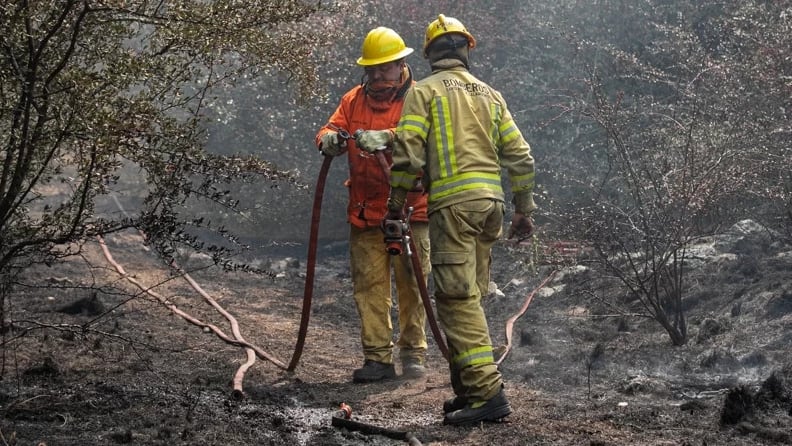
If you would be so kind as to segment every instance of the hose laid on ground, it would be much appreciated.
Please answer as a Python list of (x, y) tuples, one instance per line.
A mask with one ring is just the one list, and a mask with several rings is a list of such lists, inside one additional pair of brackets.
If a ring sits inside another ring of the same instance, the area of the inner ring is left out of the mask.
[(512, 345), (512, 334), (514, 322), (525, 313), (535, 294), (549, 282), (554, 277), (558, 270), (553, 270), (537, 287), (528, 294), (520, 310), (509, 318), (506, 323), (505, 332), (506, 341), (507, 341), (505, 348), (500, 358), (496, 361), (496, 365), (500, 365), (509, 353)]
[(421, 446), (422, 444), (412, 432), (395, 430), (366, 423), (354, 420), (341, 416), (333, 416), (331, 420), (331, 425), (335, 427), (344, 428), (350, 431), (356, 431), (368, 435), (380, 435), (388, 438), (405, 441), (411, 446)]
[[(180, 309), (168, 299), (145, 286), (126, 271), (113, 257), (102, 236), (96, 236), (107, 261), (112, 265), (121, 276), (147, 294), (155, 298), (172, 312), (187, 321), (203, 329), (211, 331), (224, 341), (232, 345), (243, 347), (247, 353), (247, 361), (238, 368), (233, 380), (233, 398), (240, 399), (244, 397), (242, 382), (245, 373), (255, 360), (255, 356), (265, 359), (282, 368), (287, 367), (283, 363), (256, 346), (244, 340), (239, 330), (235, 318), (224, 310), (220, 311), (228, 318), (234, 328), (234, 338), (230, 337), (221, 329), (215, 325), (201, 321), (188, 313)], [(216, 306), (216, 301), (204, 293), (204, 297)], [(190, 277), (190, 282), (198, 290), (197, 284)], [(256, 355), (251, 357), (251, 353)]]
[(303, 303), (300, 326), (296, 346), (291, 360), (287, 369), (289, 372), (294, 371), (302, 354), (310, 316), (311, 306), (314, 284), (314, 279), (316, 260), (316, 254), (318, 239), (318, 233), (323, 195), (327, 176), (333, 157), (325, 155), (317, 180), (313, 206), (309, 240)]

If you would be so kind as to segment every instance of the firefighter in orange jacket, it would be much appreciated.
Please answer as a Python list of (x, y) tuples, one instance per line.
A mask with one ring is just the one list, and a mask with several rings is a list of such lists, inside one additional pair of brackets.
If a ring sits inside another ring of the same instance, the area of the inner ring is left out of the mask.
[[(327, 156), (337, 156), (346, 152), (349, 166), (349, 178), (345, 183), (349, 189), (348, 218), (350, 225), (350, 262), (354, 298), (361, 321), (361, 339), (365, 364), (353, 372), (353, 382), (372, 382), (395, 377), (393, 330), (391, 319), (391, 266), (393, 270), (398, 300), (399, 337), (397, 342), (403, 377), (412, 378), (424, 376), (427, 344), (425, 329), (426, 315), (410, 259), (407, 255), (391, 256), (386, 249), (383, 232), (380, 227), (387, 210), (386, 205), (390, 188), (382, 167), (374, 155), (362, 150), (357, 146), (379, 147), (389, 144), (401, 113), (404, 95), (414, 82), (405, 58), (413, 52), (396, 32), (389, 28), (379, 27), (369, 31), (362, 45), (362, 54), (356, 63), (365, 69), (362, 83), (347, 92), (325, 126), (316, 135), (316, 145)], [(413, 238), (423, 271), (430, 271), (426, 196), (417, 187), (406, 198), (407, 205), (414, 208), (410, 223)], [(356, 133), (356, 139), (343, 140), (343, 131)], [(386, 155), (389, 164), (391, 160), (388, 151)]]

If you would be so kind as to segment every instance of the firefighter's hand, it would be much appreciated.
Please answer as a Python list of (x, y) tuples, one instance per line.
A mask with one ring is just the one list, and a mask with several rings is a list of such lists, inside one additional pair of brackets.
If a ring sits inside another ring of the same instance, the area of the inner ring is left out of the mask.
[(519, 241), (530, 238), (534, 231), (534, 224), (530, 216), (525, 214), (515, 212), (512, 218), (511, 224), (508, 236), (509, 240), (516, 236)]
[(325, 155), (330, 156), (337, 156), (345, 152), (346, 148), (342, 146), (337, 132), (330, 131), (325, 133), (321, 136), (320, 145), (320, 149)]
[(356, 134), (356, 143), (357, 147), (369, 153), (373, 153), (379, 150), (383, 150), (392, 142), (393, 134), (390, 130), (366, 130)]

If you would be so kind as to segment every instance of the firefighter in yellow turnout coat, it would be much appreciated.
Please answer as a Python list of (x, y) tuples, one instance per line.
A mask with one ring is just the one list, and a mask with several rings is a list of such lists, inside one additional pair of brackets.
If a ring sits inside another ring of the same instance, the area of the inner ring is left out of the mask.
[(407, 191), (411, 189), (417, 174), (423, 170), (425, 187), (428, 191), (429, 233), (432, 247), (431, 260), (438, 317), (449, 345), (451, 381), (456, 396), (444, 402), (445, 424), (461, 425), (501, 419), (512, 412), (504, 392), (502, 378), (496, 364), (481, 298), (488, 288), (492, 245), (501, 236), (505, 207), (500, 173), (503, 166), (509, 173), (515, 211), (509, 235), (529, 236), (533, 231), (531, 216), (533, 211), (534, 163), (530, 148), (515, 123), (501, 94), (468, 72), (468, 51), (475, 47), (475, 39), (458, 20), (440, 15), (426, 30), (424, 53), (432, 68), (432, 74), (415, 85), (407, 93), (393, 144), (393, 159), (388, 219), (402, 214)]

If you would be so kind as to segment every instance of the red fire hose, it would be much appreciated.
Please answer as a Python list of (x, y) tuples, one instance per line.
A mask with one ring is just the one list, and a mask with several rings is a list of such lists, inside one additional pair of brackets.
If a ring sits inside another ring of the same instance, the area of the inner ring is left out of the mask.
[[(448, 356), (448, 348), (435, 318), (431, 300), (429, 297), (429, 292), (426, 288), (426, 278), (424, 276), (418, 251), (415, 248), (415, 243), (410, 232), (410, 256), (415, 274), (415, 279), (418, 283), (418, 290), (421, 294), (421, 300), (426, 311), (426, 318), (429, 322), (429, 326), (440, 350), (446, 360), (450, 359)], [(390, 166), (383, 150), (378, 150), (374, 153), (385, 177), (385, 181), (390, 182)]]
[(325, 156), (317, 180), (312, 213), (309, 241), (305, 284), (300, 326), (297, 341), (293, 355), (287, 370), (291, 372), (296, 368), (302, 353), (307, 332), (310, 315), (314, 283), (314, 277), (316, 261), (316, 255), (319, 225), (324, 188), (329, 169), (333, 158), (332, 156)]
[[(436, 320), (429, 295), (426, 285), (426, 281), (421, 267), (419, 255), (416, 249), (411, 233), (407, 233), (410, 235), (409, 242), (410, 257), (422, 301), (432, 333), (440, 350), (445, 358), (450, 361), (449, 351)], [(377, 150), (375, 154), (384, 174), (386, 181), (390, 182), (390, 165), (387, 160), (383, 151)]]
[(438, 346), (446, 360), (450, 361), (450, 354), (446, 343), (443, 337), (435, 317), (428, 292), (424, 275), (421, 266), (417, 251), (412, 236), (409, 241), (411, 254), (410, 257), (423, 304), (432, 333)]
[[(294, 371), (302, 354), (309, 322), (314, 284), (314, 279), (321, 207), (326, 179), (333, 156), (325, 156), (317, 180), (312, 213), (309, 241), (305, 283), (300, 326), (294, 353), (286, 371)], [(426, 283), (415, 246), (411, 236), (410, 241), (411, 260), (416, 279), (432, 333), (444, 357), (449, 360), (448, 348), (436, 321), (427, 288)], [(390, 167), (382, 151), (377, 151), (376, 156), (385, 176), (389, 179)], [(343, 135), (347, 139), (351, 138), (347, 131)]]

